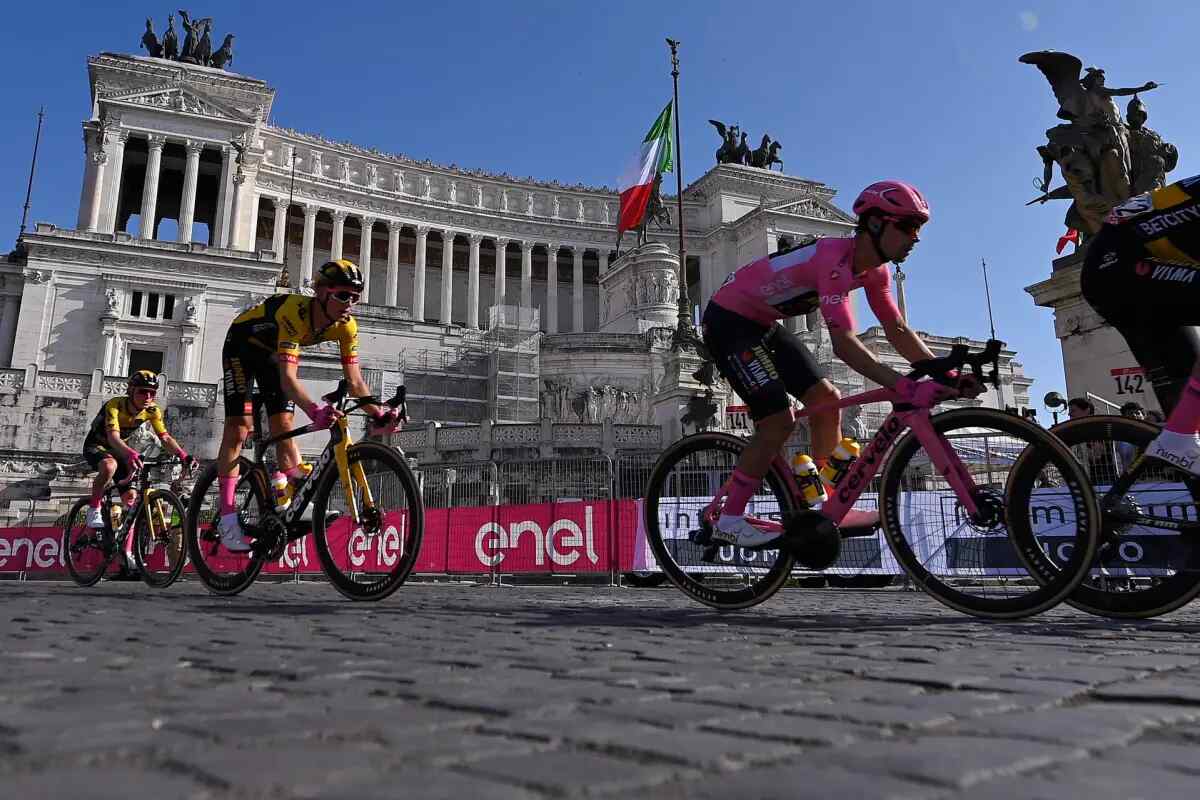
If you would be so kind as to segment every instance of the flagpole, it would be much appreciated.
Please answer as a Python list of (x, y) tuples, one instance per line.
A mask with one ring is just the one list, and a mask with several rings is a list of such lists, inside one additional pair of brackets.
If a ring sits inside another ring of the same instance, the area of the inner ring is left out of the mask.
[(990, 297), (990, 290), (987, 273), (986, 260), (981, 258), (982, 269), (985, 286), (985, 294), (987, 303), (991, 333), (991, 339), (995, 340), (994, 320), (992, 314), (992, 307)]
[(39, 109), (37, 117), (38, 119), (32, 158), (27, 189), (18, 238), (19, 239), (23, 235), (26, 229), (30, 207), (31, 195), (40, 142), (40, 136), (44, 115), (44, 106)]
[(682, 168), (678, 80), (679, 72), (679, 64), (677, 53), (679, 41), (668, 38), (666, 40), (671, 52), (673, 87), (673, 106), (675, 130), (675, 151), (673, 155), (677, 181), (677, 213), (678, 235), (679, 277), (680, 289), (677, 324), (672, 343), (672, 350), (678, 350), (689, 345), (695, 346), (699, 341), (691, 322), (690, 304), (686, 268), (686, 254), (684, 236), (682, 194)]

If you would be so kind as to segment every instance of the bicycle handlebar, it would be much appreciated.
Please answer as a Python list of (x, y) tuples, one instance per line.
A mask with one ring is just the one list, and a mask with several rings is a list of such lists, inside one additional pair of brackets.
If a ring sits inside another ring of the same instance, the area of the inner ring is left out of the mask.
[[(991, 383), (994, 387), (999, 388), (999, 356), (1004, 344), (1001, 340), (990, 339), (981, 352), (971, 354), (968, 345), (958, 344), (952, 346), (950, 353), (940, 358), (928, 359), (914, 363), (908, 377), (914, 380), (924, 377), (928, 377), (944, 385), (954, 386), (956, 382), (946, 374), (953, 370), (960, 370), (965, 367), (970, 367), (975, 377), (983, 384)], [(990, 370), (985, 373), (984, 366), (990, 366)]]

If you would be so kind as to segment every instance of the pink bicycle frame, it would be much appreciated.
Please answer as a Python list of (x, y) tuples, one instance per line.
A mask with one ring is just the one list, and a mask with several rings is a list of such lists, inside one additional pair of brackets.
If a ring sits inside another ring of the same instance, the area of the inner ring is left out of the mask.
[[(947, 441), (931, 424), (930, 409), (915, 408), (903, 411), (893, 409), (846, 475), (839, 481), (832, 495), (818, 511), (836, 523), (840, 523), (876, 474), (892, 444), (910, 427), (924, 447), (938, 473), (945, 479), (968, 514), (975, 514), (979, 510), (973, 496), (976, 486), (968, 471)], [(901, 399), (890, 389), (883, 388), (841, 399), (837, 402), (800, 410), (795, 414), (796, 418), (879, 401), (897, 402)], [(773, 460), (771, 468), (784, 480), (787, 490), (798, 499), (801, 493), (788, 464), (781, 454)], [(782, 532), (783, 526), (778, 521), (747, 516), (747, 520), (760, 530)], [(705, 510), (711, 520), (718, 514), (726, 494), (723, 490)]]

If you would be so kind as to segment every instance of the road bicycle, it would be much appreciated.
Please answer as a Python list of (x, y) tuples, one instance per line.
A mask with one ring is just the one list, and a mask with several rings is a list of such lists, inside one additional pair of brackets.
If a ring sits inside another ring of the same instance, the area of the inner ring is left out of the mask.
[[(981, 617), (1011, 619), (1039, 613), (1068, 597), (1083, 582), (1097, 547), (1100, 511), (1086, 474), (1065, 445), (1036, 424), (1008, 413), (976, 406), (937, 413), (905, 403), (891, 390), (882, 388), (800, 412), (799, 416), (881, 401), (891, 402), (893, 409), (820, 509), (808, 507), (782, 453), (774, 461), (745, 515), (752, 524), (779, 537), (761, 548), (743, 548), (721, 543), (713, 533), (725, 499), (725, 485), (747, 441), (724, 433), (699, 433), (681, 440), (662, 453), (650, 476), (644, 502), (644, 528), (659, 566), (676, 586), (696, 600), (719, 609), (741, 609), (763, 602), (788, 582), (796, 563), (810, 570), (825, 570), (837, 561), (844, 536), (879, 536), (872, 530), (842, 530), (838, 525), (869, 488), (876, 493), (887, 552), (880, 544), (867, 559), (870, 570), (888, 572), (890, 557), (919, 586), (948, 607)], [(999, 387), (998, 358), (1002, 343), (992, 339), (983, 351), (972, 355), (966, 345), (955, 345), (947, 356), (914, 365), (913, 379), (926, 377), (953, 386), (951, 371), (970, 367), (978, 380)]]
[(1097, 615), (1124, 618), (1147, 618), (1177, 610), (1200, 594), (1200, 479), (1143, 453), (1151, 441), (1160, 434), (1160, 426), (1120, 416), (1096, 415), (1065, 421), (1049, 429), (1071, 449), (1087, 473), (1098, 498), (1102, 523), (1097, 557), (1084, 583), (1066, 601), (1075, 607)]
[[(67, 515), (63, 532), (62, 549), (67, 568), (74, 581), (81, 586), (92, 586), (104, 576), (114, 556), (124, 553), (127, 537), (134, 534), (133, 554), (142, 580), (151, 587), (166, 588), (178, 578), (184, 567), (186, 554), (183, 531), (186, 507), (177, 494), (152, 482), (151, 475), (156, 469), (176, 465), (177, 459), (173, 456), (143, 462), (143, 466), (119, 483), (113, 482), (106, 488), (102, 501), (104, 528), (92, 529), (86, 523), (90, 502), (86, 497), (77, 501)], [(137, 497), (132, 507), (126, 508), (121, 496), (137, 481)]]
[[(296, 485), (289, 506), (277, 512), (265, 452), (275, 443), (314, 431), (309, 424), (275, 437), (265, 438), (259, 424), (262, 402), (256, 393), (252, 399), (253, 459), (239, 457), (240, 476), (235, 497), (241, 525), (253, 548), (247, 553), (233, 553), (221, 545), (218, 532), (219, 494), (215, 463), (198, 477), (188, 508), (186, 529), (188, 549), (198, 578), (214, 593), (231, 596), (247, 588), (269, 562), (285, 557), (285, 548), (311, 533), (323, 571), (337, 590), (352, 600), (381, 600), (401, 586), (416, 563), (423, 535), (424, 511), (415, 477), (401, 452), (377, 441), (353, 442), (349, 426), (350, 415), (366, 404), (384, 405), (375, 397), (346, 398), (347, 384), (343, 379), (335, 391), (322, 398), (344, 413), (329, 429), (330, 439), (307, 477)], [(403, 409), (406, 391), (402, 385), (385, 405)], [(311, 520), (304, 518), (311, 503)]]

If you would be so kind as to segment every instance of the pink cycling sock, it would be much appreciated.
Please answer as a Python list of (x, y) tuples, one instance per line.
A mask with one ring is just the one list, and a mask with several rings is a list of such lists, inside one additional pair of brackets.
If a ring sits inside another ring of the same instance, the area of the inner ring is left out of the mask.
[(1188, 380), (1181, 394), (1176, 406), (1166, 421), (1165, 429), (1172, 432), (1190, 435), (1200, 430), (1200, 381), (1193, 377)]
[(309, 470), (303, 469), (304, 465), (301, 463), (285, 470), (285, 474), (292, 479), (299, 479), (305, 477), (309, 472)]
[(103, 489), (90, 497), (89, 504), (90, 508), (100, 508), (103, 500)]
[(219, 476), (218, 480), (220, 496), (220, 503), (219, 512), (222, 516), (236, 512), (236, 503), (235, 496), (238, 479), (238, 474), (227, 476)]
[(739, 468), (734, 470), (727, 484), (728, 489), (725, 504), (721, 514), (728, 516), (740, 516), (744, 515), (747, 503), (761, 485), (762, 478), (750, 476)]

